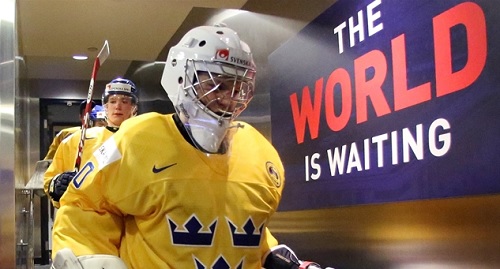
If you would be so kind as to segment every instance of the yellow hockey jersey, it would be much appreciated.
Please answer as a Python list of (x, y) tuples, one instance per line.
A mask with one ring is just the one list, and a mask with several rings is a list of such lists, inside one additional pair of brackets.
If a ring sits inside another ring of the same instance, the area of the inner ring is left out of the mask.
[(222, 155), (202, 153), (187, 142), (177, 128), (171, 115), (161, 115), (153, 112), (142, 115), (126, 121), (115, 135), (98, 148), (89, 162), (84, 165), (61, 200), (61, 207), (55, 220), (53, 251), (68, 246), (78, 255), (99, 254), (120, 255), (130, 268), (261, 268), (263, 255), (278, 242), (267, 229), (268, 222), (278, 206), (284, 184), (284, 170), (277, 152), (267, 140), (250, 125), (240, 122), (243, 127), (231, 129), (235, 131), (228, 153)]
[[(81, 135), (81, 131), (77, 131), (67, 137), (61, 142), (54, 155), (53, 160), (44, 175), (44, 192), (48, 195), (50, 183), (53, 177), (64, 172), (73, 171), (75, 170), (75, 166)], [(85, 138), (81, 162), (83, 164), (87, 161), (98, 146), (99, 146), (114, 133), (104, 127), (94, 127), (86, 130), (86, 140)], [(53, 205), (58, 209), (60, 203), (52, 200)]]
[(76, 127), (71, 127), (63, 129), (57, 133), (56, 138), (55, 136), (44, 159), (45, 160), (53, 159), (56, 152), (56, 151), (63, 140), (71, 135), (77, 131), (81, 130), (81, 126), (74, 126)]

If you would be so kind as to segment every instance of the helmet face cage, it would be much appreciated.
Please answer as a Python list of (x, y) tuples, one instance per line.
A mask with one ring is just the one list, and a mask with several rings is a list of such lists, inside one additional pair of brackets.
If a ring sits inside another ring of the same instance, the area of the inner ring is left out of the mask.
[(233, 125), (233, 120), (241, 114), (247, 106), (254, 94), (256, 68), (249, 45), (241, 40), (236, 32), (229, 28), (221, 26), (199, 26), (186, 33), (179, 43), (170, 49), (162, 76), (161, 83), (173, 104), (180, 119), (197, 148), (208, 153), (221, 153), (230, 144), (232, 131), (238, 129), (242, 125), (238, 124)]
[(231, 65), (224, 63), (188, 59), (186, 63), (184, 86), (183, 89), (186, 96), (190, 96), (195, 103), (204, 111), (219, 121), (226, 120), (232, 120), (238, 116), (247, 106), (253, 97), (254, 93), (254, 86), (255, 70)]

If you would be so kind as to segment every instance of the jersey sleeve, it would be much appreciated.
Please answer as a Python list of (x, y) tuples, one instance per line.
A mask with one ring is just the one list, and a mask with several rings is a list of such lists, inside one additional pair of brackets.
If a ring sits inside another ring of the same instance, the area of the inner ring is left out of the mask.
[[(273, 197), (272, 202), (269, 202), (270, 210), (270, 218), (269, 222), (272, 222), (272, 215), (276, 212), (282, 196), (282, 192), (285, 184), (285, 173), (283, 164), (279, 155), (275, 148), (272, 145), (261, 133), (248, 123), (240, 122), (245, 125), (244, 129), (245, 134), (244, 139), (238, 140), (234, 146), (240, 149), (251, 145), (255, 150), (252, 155), (256, 157), (257, 156), (267, 161), (265, 170), (267, 175), (261, 177), (254, 175), (250, 172), (248, 174), (253, 175), (254, 178), (264, 178), (262, 183), (270, 193), (270, 197)], [(260, 248), (262, 258), (266, 255), (271, 248), (279, 244), (278, 240), (274, 237), (268, 227), (266, 227), (264, 233), (262, 244)], [(255, 196), (261, 197), (264, 195), (259, 194)], [(242, 132), (243, 130), (238, 130)]]
[[(74, 132), (68, 134), (66, 138), (62, 140), (54, 155), (53, 160), (46, 172), (44, 176), (44, 191), (48, 194), (50, 183), (53, 177), (64, 172), (75, 171), (75, 165), (81, 136), (81, 132)], [(91, 157), (93, 152), (102, 142), (110, 136), (110, 132), (101, 127), (88, 128), (86, 138), (90, 138), (85, 141), (81, 159), (82, 165)], [(56, 207), (57, 202), (53, 201), (53, 203)]]
[(95, 156), (102, 156), (103, 152), (107, 145), (115, 144), (113, 138), (110, 138), (94, 152), (93, 156), (84, 164), (69, 186), (60, 202), (61, 205), (56, 216), (53, 233), (53, 254), (62, 248), (69, 247), (74, 252), (76, 256), (98, 254), (118, 255), (123, 226), (123, 215), (113, 205), (108, 203), (105, 198), (104, 193), (111, 190), (106, 190), (106, 172), (109, 168), (113, 169), (113, 164), (120, 158), (115, 158), (117, 155), (110, 154), (104, 166), (103, 159)]
[[(61, 142), (56, 151), (53, 157), (53, 160), (44, 175), (44, 190), (47, 195), (49, 195), (49, 189), (51, 181), (54, 177), (64, 172), (73, 171), (74, 169), (74, 164), (76, 149), (75, 150), (74, 140), (78, 140), (80, 136), (75, 132)], [(59, 208), (59, 202), (51, 200), (53, 204), (56, 208)], [(76, 137), (76, 139), (71, 138)]]

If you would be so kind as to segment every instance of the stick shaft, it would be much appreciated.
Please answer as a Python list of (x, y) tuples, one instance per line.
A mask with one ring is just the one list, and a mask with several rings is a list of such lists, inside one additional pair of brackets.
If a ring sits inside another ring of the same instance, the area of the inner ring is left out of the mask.
[(107, 40), (106, 40), (101, 50), (96, 58), (95, 58), (91, 77), (87, 96), (86, 103), (83, 120), (81, 128), (81, 132), (80, 141), (78, 147), (77, 157), (75, 163), (75, 170), (78, 171), (80, 167), (84, 144), (86, 131), (89, 128), (91, 105), (93, 95), (94, 83), (96, 79), (98, 71), (100, 67), (109, 55), (109, 45)]

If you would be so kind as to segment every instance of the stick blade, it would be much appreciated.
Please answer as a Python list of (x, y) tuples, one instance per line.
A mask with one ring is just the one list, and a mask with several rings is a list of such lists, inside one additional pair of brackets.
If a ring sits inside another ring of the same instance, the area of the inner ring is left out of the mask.
[(107, 40), (106, 39), (102, 48), (97, 57), (99, 60), (100, 65), (102, 65), (106, 59), (107, 59), (110, 54), (109, 44)]

